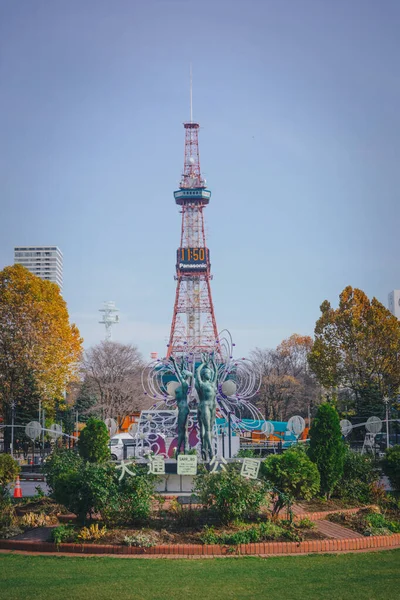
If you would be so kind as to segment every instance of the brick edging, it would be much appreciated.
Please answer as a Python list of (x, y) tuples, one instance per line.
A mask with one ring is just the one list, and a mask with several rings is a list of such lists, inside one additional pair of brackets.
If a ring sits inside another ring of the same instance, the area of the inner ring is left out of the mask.
[(200, 555), (214, 556), (227, 555), (234, 553), (244, 555), (272, 554), (277, 555), (340, 552), (396, 547), (400, 547), (400, 534), (395, 534), (391, 536), (373, 536), (362, 538), (314, 540), (299, 542), (273, 542), (242, 544), (238, 546), (207, 545), (193, 544), (157, 545), (146, 549), (119, 545), (77, 544), (66, 543), (57, 545), (49, 542), (38, 542), (19, 540), (0, 540), (0, 550), (13, 550), (33, 552), (58, 552), (76, 554), (91, 554), (156, 555), (179, 555), (183, 556)]
[[(379, 508), (375, 505), (369, 505), (361, 507), (346, 508), (340, 509), (334, 509), (326, 511), (315, 512), (303, 513), (298, 513), (293, 515), (293, 520), (298, 521), (307, 518), (313, 521), (321, 520), (332, 514), (342, 513), (347, 514), (354, 514), (361, 510), (369, 508)], [(282, 519), (286, 519), (286, 514), (279, 514), (278, 518)]]
[[(358, 512), (359, 510), (369, 508), (379, 508), (374, 505), (366, 505), (368, 506), (338, 509), (334, 509), (326, 511), (314, 512), (308, 512), (293, 514), (293, 520), (298, 521), (307, 518), (313, 521), (321, 520), (332, 514), (338, 513), (353, 514)], [(71, 513), (69, 514), (59, 514), (57, 517), (60, 522), (63, 523), (76, 522), (76, 515)], [(277, 515), (278, 520), (279, 519), (285, 520), (287, 517), (286, 513), (283, 511)]]

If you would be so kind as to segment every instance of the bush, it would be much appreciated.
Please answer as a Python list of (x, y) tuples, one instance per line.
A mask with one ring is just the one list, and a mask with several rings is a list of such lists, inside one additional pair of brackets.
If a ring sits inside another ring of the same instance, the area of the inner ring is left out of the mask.
[(91, 416), (88, 420), (85, 428), (81, 431), (78, 442), (78, 448), (80, 456), (84, 459), (92, 463), (102, 463), (111, 459), (111, 455), (109, 445), (109, 436), (107, 428), (104, 422)]
[(300, 529), (314, 529), (316, 528), (316, 524), (307, 517), (304, 518), (299, 520), (296, 524), (296, 526)]
[(175, 498), (171, 500), (168, 513), (172, 515), (174, 520), (178, 526), (178, 527), (185, 528), (195, 527), (197, 525), (200, 515), (200, 510), (193, 508), (191, 502), (184, 506)]
[(78, 540), (83, 541), (96, 541), (103, 538), (107, 533), (107, 529), (104, 525), (101, 529), (97, 523), (95, 524), (91, 524), (90, 527), (83, 527), (80, 531), (78, 535)]
[(338, 513), (329, 515), (329, 520), (351, 528), (367, 536), (376, 535), (390, 535), (393, 533), (400, 533), (400, 521), (391, 519), (377, 510), (369, 509), (361, 509), (355, 514)]
[(8, 454), (2, 453), (4, 454), (0, 454), (0, 527), (2, 530), (2, 536), (4, 537), (9, 534), (16, 521), (15, 509), (11, 502), (11, 500), (7, 486), (15, 480), (20, 471), (20, 468), (17, 462)]
[(46, 482), (49, 487), (52, 494), (54, 497), (54, 491), (58, 480), (62, 475), (80, 471), (83, 467), (83, 461), (79, 455), (75, 451), (66, 449), (55, 449), (52, 453), (46, 460), (44, 464), (43, 471), (46, 477)]
[(109, 524), (130, 524), (137, 520), (143, 520), (149, 516), (154, 486), (155, 476), (147, 474), (146, 470), (130, 464), (129, 469), (135, 472), (135, 476), (127, 475), (119, 482), (120, 473), (113, 463), (99, 464), (84, 461), (80, 456), (73, 452), (66, 450), (54, 452), (46, 462), (45, 470), (53, 499), (75, 514), (80, 522), (84, 525), (88, 514), (90, 518), (96, 513), (100, 513), (103, 519)]
[(2, 497), (8, 496), (8, 492), (7, 487), (10, 483), (14, 482), (20, 471), (20, 468), (17, 462), (8, 454), (2, 453), (0, 456), (0, 493)]
[(379, 475), (372, 457), (368, 455), (361, 454), (346, 447), (344, 458), (344, 467), (342, 476), (335, 489), (334, 495), (349, 501), (360, 502), (366, 504), (374, 500), (376, 496), (377, 490), (376, 484), (379, 479)]
[(21, 517), (20, 523), (23, 527), (28, 529), (47, 526), (54, 522), (55, 519), (48, 516), (43, 513), (28, 512)]
[(1, 501), (0, 502), (0, 529), (6, 528), (10, 528), (16, 524), (16, 518), (15, 509), (11, 502), (11, 499), (8, 497)]
[(50, 539), (57, 544), (72, 542), (75, 542), (77, 538), (77, 533), (75, 527), (72, 525), (63, 525), (65, 524), (59, 526), (52, 529)]
[(288, 539), (292, 541), (298, 541), (301, 539), (295, 528), (291, 525), (282, 526), (268, 521), (245, 527), (233, 532), (217, 532), (214, 527), (205, 527), (200, 537), (203, 544), (208, 545), (212, 544), (235, 545), (275, 540), (281, 538)]
[(138, 534), (128, 535), (124, 536), (123, 541), (124, 544), (130, 546), (134, 546), (143, 548), (147, 548), (151, 547), (155, 545), (157, 540), (155, 539), (154, 535), (143, 533), (136, 533)]
[[(267, 481), (282, 494), (283, 493), (292, 501), (302, 499), (309, 500), (319, 492), (320, 484), (320, 478), (318, 470), (315, 464), (310, 460), (302, 447), (300, 446), (288, 450), (280, 455), (271, 455), (261, 464), (261, 477)], [(282, 496), (278, 495), (274, 508), (274, 514), (278, 513), (284, 505), (284, 501)]]
[(247, 448), (243, 448), (239, 450), (236, 455), (237, 458), (259, 458), (259, 454), (256, 455), (255, 451), (251, 449)]
[(60, 474), (54, 483), (53, 494), (54, 499), (76, 515), (79, 522), (85, 524), (88, 514), (91, 519), (94, 513), (100, 513), (107, 508), (108, 504), (114, 500), (118, 493), (118, 487), (116, 483), (115, 467), (111, 465), (100, 465), (87, 462), (81, 464), (80, 468), (71, 470)]
[(129, 469), (135, 472), (135, 476), (126, 476), (120, 483), (117, 479), (118, 474), (116, 472), (114, 481), (115, 491), (110, 495), (108, 500), (101, 509), (102, 517), (107, 524), (112, 525), (128, 525), (145, 520), (150, 515), (156, 477), (148, 474), (146, 470), (134, 465), (130, 465)]
[(329, 499), (331, 494), (343, 475), (345, 447), (342, 438), (338, 413), (334, 407), (328, 403), (322, 403), (318, 408), (317, 414), (313, 421), (310, 431), (310, 440), (309, 455), (312, 461), (317, 465), (320, 475), (320, 491)]
[(396, 445), (391, 448), (386, 449), (385, 456), (382, 462), (382, 467), (385, 474), (388, 477), (393, 488), (400, 491), (400, 445)]
[(214, 510), (222, 523), (228, 523), (234, 520), (242, 518), (258, 512), (265, 498), (267, 492), (267, 488), (266, 484), (255, 480), (246, 479), (240, 475), (239, 467), (234, 463), (228, 464), (225, 471), (215, 473), (207, 472), (201, 473), (195, 477), (195, 491), (204, 507)]
[(23, 533), (22, 529), (15, 525), (10, 525), (8, 526), (3, 526), (5, 527), (0, 526), (0, 539), (7, 539), (12, 538), (19, 534)]

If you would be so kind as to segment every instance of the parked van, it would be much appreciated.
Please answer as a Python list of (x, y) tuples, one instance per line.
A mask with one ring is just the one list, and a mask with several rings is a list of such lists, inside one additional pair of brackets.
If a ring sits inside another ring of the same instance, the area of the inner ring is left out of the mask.
[(110, 440), (109, 445), (112, 459), (117, 461), (123, 460), (135, 456), (136, 445), (136, 441), (131, 434), (127, 433), (121, 433), (113, 436)]

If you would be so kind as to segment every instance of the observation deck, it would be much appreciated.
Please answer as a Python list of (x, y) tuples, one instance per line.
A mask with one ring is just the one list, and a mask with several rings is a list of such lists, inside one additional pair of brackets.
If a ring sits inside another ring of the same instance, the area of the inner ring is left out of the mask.
[(198, 204), (205, 205), (209, 204), (210, 199), (211, 195), (211, 191), (203, 188), (182, 188), (174, 192), (174, 196), (176, 204), (180, 205), (193, 204)]

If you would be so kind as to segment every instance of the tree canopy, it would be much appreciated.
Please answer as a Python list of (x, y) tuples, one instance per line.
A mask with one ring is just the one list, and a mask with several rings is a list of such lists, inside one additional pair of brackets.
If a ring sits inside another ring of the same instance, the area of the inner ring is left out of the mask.
[(70, 323), (66, 305), (57, 284), (44, 280), (30, 273), (25, 267), (19, 264), (4, 268), (0, 273), (0, 406), (4, 412), (12, 402), (19, 399), (27, 383), (32, 386), (34, 381), (35, 393), (40, 394), (44, 407), (52, 408), (56, 399), (61, 399), (69, 381), (73, 380), (76, 375), (82, 347), (82, 340), (76, 326)]
[(338, 413), (334, 407), (326, 402), (319, 405), (317, 414), (312, 423), (309, 434), (310, 438), (309, 456), (313, 462), (317, 465), (320, 476), (320, 486), (321, 492), (329, 498), (336, 485), (339, 481), (343, 474), (345, 451), (345, 447), (343, 442)]
[(354, 395), (356, 406), (369, 401), (372, 396), (381, 398), (396, 394), (400, 384), (400, 321), (375, 298), (369, 300), (365, 293), (361, 290), (347, 286), (340, 295), (339, 307), (335, 310), (326, 299), (320, 307), (322, 313), (316, 324), (314, 344), (308, 358), (310, 367), (321, 384), (327, 388), (349, 388)]
[(135, 346), (111, 341), (104, 341), (89, 349), (85, 354), (81, 364), (82, 384), (82, 392), (95, 399), (95, 403), (86, 411), (102, 415), (102, 418), (115, 418), (120, 428), (125, 417), (149, 405), (149, 400), (144, 394), (141, 379), (143, 364), (142, 356)]
[(280, 420), (285, 419), (297, 413), (307, 416), (309, 408), (317, 403), (319, 390), (314, 377), (310, 375), (307, 359), (313, 344), (311, 337), (294, 334), (277, 345), (277, 349), (263, 349), (257, 348), (251, 353), (251, 357), (261, 373), (261, 386), (255, 402), (264, 413), (266, 419)]

